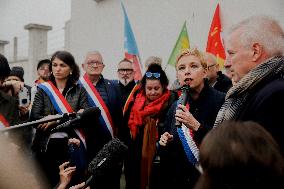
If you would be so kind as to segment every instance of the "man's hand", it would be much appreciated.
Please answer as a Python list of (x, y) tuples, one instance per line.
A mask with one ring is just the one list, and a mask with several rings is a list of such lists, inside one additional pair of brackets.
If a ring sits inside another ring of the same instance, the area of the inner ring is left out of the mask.
[(20, 106), (19, 105), (20, 115), (22, 115), (22, 116), (27, 114), (29, 111), (30, 104), (26, 104), (28, 105)]
[(12, 86), (14, 91), (14, 95), (18, 95), (20, 90), (24, 87), (24, 83), (20, 81), (11, 80), (9, 81), (5, 81), (2, 85), (3, 87), (7, 87)]

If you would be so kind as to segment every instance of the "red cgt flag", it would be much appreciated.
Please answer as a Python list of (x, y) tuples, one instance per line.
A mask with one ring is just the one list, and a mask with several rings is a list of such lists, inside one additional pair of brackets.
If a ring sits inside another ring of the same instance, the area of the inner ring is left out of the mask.
[(221, 36), (222, 29), (221, 25), (220, 16), (219, 12), (220, 12), (219, 4), (218, 4), (215, 11), (213, 19), (211, 23), (211, 25), (210, 30), (208, 34), (208, 38), (206, 52), (212, 53), (213, 54), (217, 57), (217, 61), (219, 65), (221, 70), (224, 68), (224, 62), (226, 57), (225, 56), (225, 52), (222, 41)]

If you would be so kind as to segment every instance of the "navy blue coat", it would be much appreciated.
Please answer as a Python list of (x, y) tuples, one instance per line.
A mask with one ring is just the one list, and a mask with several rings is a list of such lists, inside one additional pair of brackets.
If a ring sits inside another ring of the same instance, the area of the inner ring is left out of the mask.
[[(122, 126), (121, 127), (122, 121), (122, 107), (120, 97), (119, 89), (114, 84), (114, 83), (109, 80), (104, 78), (101, 76), (95, 87), (102, 98), (108, 109), (112, 119), (114, 127), (113, 130), (115, 134), (116, 135), (118, 131)], [(104, 144), (111, 140), (111, 136), (108, 132), (105, 127), (103, 127), (100, 123), (96, 121), (94, 125), (93, 123), (90, 127), (87, 127), (87, 131), (88, 135), (87, 137), (91, 140), (88, 140), (88, 148), (92, 148), (91, 152), (89, 149), (89, 156), (90, 160), (95, 157), (98, 151), (102, 148)]]
[(240, 115), (235, 119), (245, 121), (256, 121), (261, 125), (267, 130), (268, 130), (273, 137), (278, 143), (283, 155), (284, 153), (284, 136), (283, 138), (284, 131), (283, 120), (284, 112), (283, 114), (284, 100), (284, 78), (279, 77), (277, 78), (273, 78), (257, 87), (250, 96), (246, 104), (241, 111)]
[[(197, 180), (199, 174), (196, 168), (188, 161), (186, 156), (181, 142), (179, 138), (175, 124), (175, 114), (176, 110), (177, 102), (172, 105), (169, 111), (167, 117), (166, 127), (166, 131), (172, 134), (174, 137), (173, 141), (169, 143), (166, 147), (160, 147), (161, 155), (161, 163), (162, 173), (166, 173), (163, 177), (165, 181), (163, 188), (192, 188)], [(206, 83), (200, 94), (198, 100), (193, 101), (189, 98), (190, 111), (195, 118), (200, 122), (201, 126), (198, 131), (194, 133), (194, 139), (198, 145), (206, 134), (213, 126), (218, 112), (224, 102), (225, 94), (220, 92), (216, 90), (211, 87)]]

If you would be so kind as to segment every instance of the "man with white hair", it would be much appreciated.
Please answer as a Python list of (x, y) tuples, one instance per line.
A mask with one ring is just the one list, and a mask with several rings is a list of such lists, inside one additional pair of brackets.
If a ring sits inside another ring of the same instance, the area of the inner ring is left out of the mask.
[[(93, 123), (86, 128), (86, 141), (88, 148), (87, 155), (90, 162), (97, 154), (102, 147), (114, 137), (117, 136), (122, 124), (122, 109), (119, 89), (115, 86), (113, 82), (103, 77), (102, 73), (105, 66), (101, 53), (97, 51), (93, 51), (88, 53), (87, 54), (84, 62), (82, 65), (85, 72), (84, 76), (80, 78), (80, 82), (86, 90), (88, 94), (88, 98), (90, 106), (94, 106), (99, 107), (101, 111), (101, 115), (98, 120), (93, 120)], [(93, 187), (96, 188), (104, 188), (115, 189), (120, 187), (120, 181), (121, 167), (114, 168), (111, 173), (101, 176), (95, 183)]]
[(232, 88), (228, 91), (225, 101), (216, 118), (215, 125), (216, 126), (225, 120), (239, 120), (246, 121), (251, 120), (257, 122), (270, 132), (280, 146), (282, 153), (284, 152), (284, 139), (283, 135), (284, 131), (283, 122), (283, 111), (280, 110), (284, 107), (284, 32), (280, 25), (274, 19), (264, 16), (254, 16), (243, 21), (230, 29), (225, 39), (225, 46), (227, 54), (226, 59), (226, 63), (232, 74), (232, 79), (235, 83)]

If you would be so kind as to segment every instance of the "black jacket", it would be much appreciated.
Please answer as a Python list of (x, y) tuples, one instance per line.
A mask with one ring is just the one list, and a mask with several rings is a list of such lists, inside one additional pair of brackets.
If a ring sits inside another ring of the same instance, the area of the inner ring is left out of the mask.
[[(117, 131), (121, 128), (122, 122), (122, 109), (121, 100), (118, 87), (114, 85), (114, 83), (107, 79), (103, 78), (103, 76), (101, 76), (95, 87), (98, 92), (102, 98), (105, 104), (108, 109), (112, 119), (114, 128), (113, 129), (114, 135), (116, 136), (119, 131)], [(89, 160), (93, 159), (100, 149), (108, 142), (112, 139), (112, 138), (108, 131), (101, 124), (102, 117), (100, 117), (98, 122), (94, 123), (92, 126), (87, 128), (88, 132), (87, 133), (87, 137), (91, 140), (88, 140), (88, 145), (87, 143), (88, 148), (93, 150), (88, 152)]]
[(220, 71), (218, 71), (217, 75), (218, 75), (216, 84), (212, 87), (215, 87), (213, 88), (221, 92), (226, 93), (227, 93), (227, 92), (232, 86), (232, 81), (225, 75)]
[(1, 91), (0, 92), (0, 114), (2, 114), (7, 121), (8, 121), (10, 126), (13, 125), (18, 124), (20, 120), (19, 119), (19, 114), (18, 101), (17, 97), (10, 96), (5, 93)]
[[(58, 113), (54, 107), (49, 97), (42, 89), (38, 88), (37, 92), (35, 96), (31, 111), (30, 118), (31, 121), (40, 119), (46, 116), (58, 114)], [(87, 98), (87, 94), (85, 90), (85, 89), (78, 85), (73, 84), (66, 92), (65, 97), (65, 98), (72, 108), (74, 112), (76, 112), (81, 109), (86, 109), (89, 107)], [(46, 150), (47, 141), (51, 133), (48, 131), (44, 132), (46, 131), (37, 130), (35, 136), (35, 138), (33, 144), (33, 150), (43, 152)]]
[(284, 80), (283, 75), (279, 77), (271, 78), (270, 80), (257, 87), (254, 91), (252, 95), (250, 95), (249, 99), (244, 107), (240, 111), (240, 115), (235, 119), (245, 121), (249, 121), (249, 120), (258, 122), (261, 125), (269, 132), (278, 143), (284, 156), (284, 139), (283, 135), (284, 131), (283, 122), (283, 118), (284, 96)]
[[(186, 156), (181, 142), (179, 138), (175, 124), (175, 114), (176, 110), (177, 102), (172, 105), (172, 106), (168, 113), (167, 118), (166, 127), (166, 131), (172, 134), (174, 137), (173, 141), (169, 143), (166, 147), (160, 147), (161, 153), (161, 162), (162, 172), (167, 173), (163, 176), (167, 181), (165, 186), (162, 187), (167, 188), (192, 188), (197, 180), (199, 174), (195, 167), (188, 161)], [(190, 98), (189, 101), (189, 109), (193, 116), (200, 122), (201, 126), (196, 133), (194, 131), (194, 139), (198, 146), (205, 135), (213, 126), (218, 112), (224, 102), (225, 94), (218, 91), (209, 86), (206, 82), (205, 85), (201, 92), (199, 98), (193, 102)]]

